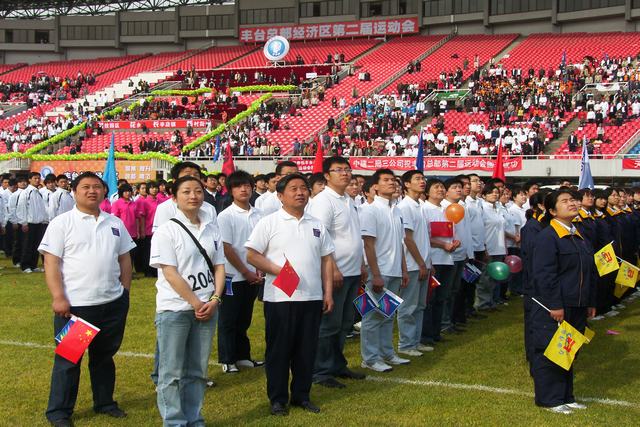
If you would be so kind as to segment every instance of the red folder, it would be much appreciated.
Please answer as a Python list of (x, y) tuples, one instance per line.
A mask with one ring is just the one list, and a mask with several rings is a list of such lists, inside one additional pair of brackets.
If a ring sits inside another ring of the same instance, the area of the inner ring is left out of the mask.
[(280, 272), (273, 282), (274, 286), (280, 289), (284, 292), (290, 297), (291, 297), (297, 288), (299, 283), (300, 279), (298, 275), (291, 265), (287, 259)]
[(430, 223), (431, 231), (431, 237), (440, 237), (449, 238), (453, 237), (454, 233), (453, 224), (451, 221), (437, 221)]

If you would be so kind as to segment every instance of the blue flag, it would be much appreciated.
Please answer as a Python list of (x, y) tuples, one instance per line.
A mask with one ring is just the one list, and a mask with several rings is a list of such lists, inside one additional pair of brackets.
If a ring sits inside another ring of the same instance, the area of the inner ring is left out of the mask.
[(371, 296), (368, 291), (363, 293), (356, 298), (355, 298), (353, 302), (356, 308), (362, 317), (363, 317), (369, 312), (376, 309), (376, 305), (375, 301)]
[(386, 289), (385, 288), (385, 292), (382, 296), (378, 301), (377, 307), (380, 313), (386, 317), (391, 318), (394, 314), (397, 309), (398, 309), (399, 305), (403, 303), (403, 299), (394, 293)]
[(589, 154), (588, 156), (586, 138), (583, 142), (581, 164), (581, 173), (579, 179), (578, 189), (583, 189), (588, 188), (594, 190), (594, 183), (590, 168)]
[(220, 135), (216, 136), (216, 140), (215, 147), (214, 151), (213, 162), (217, 162), (219, 160), (221, 148), (220, 139)]
[(417, 171), (424, 171), (424, 159), (423, 146), (422, 129), (420, 129), (419, 142), (418, 146), (418, 150), (416, 158), (416, 164), (415, 166)]
[(112, 136), (108, 156), (108, 157), (102, 179), (108, 186), (108, 192), (106, 197), (109, 198), (114, 194), (118, 193), (117, 182), (117, 176), (115, 162), (115, 135), (113, 132)]

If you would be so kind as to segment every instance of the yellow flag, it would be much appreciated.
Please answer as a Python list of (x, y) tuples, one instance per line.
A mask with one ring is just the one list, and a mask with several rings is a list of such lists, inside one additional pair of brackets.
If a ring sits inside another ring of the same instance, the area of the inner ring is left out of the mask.
[(627, 288), (615, 282), (614, 295), (617, 298), (621, 298), (624, 294), (626, 292)]
[(615, 252), (611, 243), (609, 243), (601, 249), (594, 254), (594, 258), (597, 269), (600, 276), (603, 276), (616, 270), (619, 269), (619, 266)]
[(589, 328), (585, 326), (585, 330), (584, 335), (586, 340), (586, 344), (589, 344), (595, 335), (595, 332)]
[(566, 370), (570, 370), (572, 364), (576, 354), (583, 344), (587, 341), (585, 336), (564, 320), (559, 326), (557, 330), (545, 351), (544, 355), (550, 360)]
[(616, 283), (626, 287), (635, 287), (637, 282), (640, 271), (635, 267), (631, 264), (625, 261), (621, 261), (620, 268), (616, 277), (615, 282)]

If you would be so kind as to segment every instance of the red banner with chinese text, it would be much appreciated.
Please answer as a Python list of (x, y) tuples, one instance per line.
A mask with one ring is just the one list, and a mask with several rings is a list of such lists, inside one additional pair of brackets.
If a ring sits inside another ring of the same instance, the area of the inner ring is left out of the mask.
[(104, 121), (99, 123), (103, 130), (134, 129), (141, 129), (143, 122), (148, 129), (165, 129), (186, 128), (189, 124), (194, 128), (205, 128), (209, 124), (209, 120), (203, 119), (194, 119), (188, 120), (180, 119), (178, 120), (149, 120), (127, 121)]
[(419, 33), (418, 17), (411, 18), (391, 19), (365, 21), (329, 23), (325, 24), (308, 24), (277, 26), (249, 27), (240, 27), (239, 32), (240, 41), (247, 43), (264, 42), (275, 36), (281, 36), (289, 40), (310, 40), (378, 36), (405, 35)]
[[(464, 171), (469, 170), (492, 171), (496, 160), (483, 157), (424, 157), (424, 171)], [(357, 170), (376, 170), (382, 168), (386, 168), (399, 171), (405, 171), (415, 169), (415, 158), (411, 157), (377, 157), (373, 158), (361, 157), (350, 157), (350, 161), (352, 169)], [(510, 172), (522, 170), (522, 157), (516, 157), (507, 159), (503, 163), (505, 172)]]
[(622, 169), (633, 169), (637, 170), (640, 169), (640, 159), (624, 158), (622, 160)]

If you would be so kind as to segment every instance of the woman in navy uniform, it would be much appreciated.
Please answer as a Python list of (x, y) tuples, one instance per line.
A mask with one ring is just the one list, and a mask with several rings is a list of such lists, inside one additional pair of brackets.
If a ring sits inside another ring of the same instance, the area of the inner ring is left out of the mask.
[(529, 332), (529, 320), (531, 309), (531, 305), (535, 303), (530, 299), (533, 293), (532, 268), (533, 254), (535, 238), (543, 227), (541, 222), (544, 217), (544, 196), (548, 193), (540, 191), (531, 196), (529, 200), (530, 208), (526, 213), (527, 220), (520, 232), (521, 240), (521, 255), (523, 263), (523, 274), (522, 278), (523, 288), (524, 318), (524, 335), (525, 353), (527, 361), (531, 361), (531, 340)]
[(531, 364), (535, 387), (535, 403), (557, 413), (569, 414), (574, 409), (583, 409), (586, 407), (576, 402), (573, 393), (573, 368), (568, 371), (546, 358), (544, 352), (556, 331), (559, 323), (565, 320), (580, 332), (584, 332), (587, 319), (595, 315), (596, 278), (592, 247), (583, 237), (572, 223), (579, 211), (572, 190), (561, 189), (546, 195), (545, 200), (545, 226), (535, 238), (533, 260), (533, 295), (546, 309), (534, 302), (531, 309), (530, 320), (530, 330), (532, 342)]

